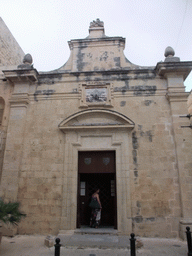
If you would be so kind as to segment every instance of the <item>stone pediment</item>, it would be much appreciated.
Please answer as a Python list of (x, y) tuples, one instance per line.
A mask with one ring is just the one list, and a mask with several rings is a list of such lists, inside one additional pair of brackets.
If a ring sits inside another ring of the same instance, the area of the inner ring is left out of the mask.
[(63, 70), (73, 72), (93, 72), (111, 70), (120, 70), (125, 68), (134, 69), (138, 67), (127, 60), (124, 54), (125, 42), (125, 38), (117, 36), (109, 37), (105, 35), (104, 27), (104, 23), (98, 19), (90, 23), (89, 34), (86, 38), (82, 39), (73, 39), (68, 42), (71, 53), (69, 58), (65, 65), (60, 68), (59, 71)]
[(70, 116), (62, 121), (59, 125), (59, 129), (63, 130), (90, 129), (108, 129), (115, 128), (119, 129), (126, 128), (130, 128), (128, 129), (134, 128), (135, 125), (134, 122), (124, 115), (112, 110), (96, 109), (92, 109), (90, 110), (86, 110), (78, 112)]

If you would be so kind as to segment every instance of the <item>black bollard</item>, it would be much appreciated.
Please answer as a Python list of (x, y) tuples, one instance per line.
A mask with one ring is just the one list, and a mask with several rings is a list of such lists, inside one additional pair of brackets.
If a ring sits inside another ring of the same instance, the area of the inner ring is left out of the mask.
[(53, 246), (55, 246), (55, 256), (60, 256), (60, 246), (61, 248), (60, 239), (58, 238), (56, 238), (55, 242), (57, 243)]
[(136, 256), (136, 252), (135, 241), (136, 243), (135, 235), (136, 234), (132, 233), (131, 233), (130, 237), (131, 235), (130, 242), (130, 256)]
[(187, 226), (186, 229), (187, 230), (186, 233), (187, 238), (188, 250), (188, 256), (192, 256), (192, 247), (191, 234), (190, 227)]

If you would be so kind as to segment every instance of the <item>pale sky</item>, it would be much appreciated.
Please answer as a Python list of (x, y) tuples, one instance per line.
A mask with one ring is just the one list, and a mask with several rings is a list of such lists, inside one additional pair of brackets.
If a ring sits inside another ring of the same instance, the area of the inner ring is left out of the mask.
[[(0, 0), (0, 15), (19, 44), (25, 53), (30, 53), (33, 58), (35, 68), (39, 71), (48, 71), (60, 68), (68, 59), (70, 52), (67, 41), (74, 39), (84, 38), (88, 36), (88, 30), (90, 22), (98, 18), (104, 22), (106, 36), (121, 36), (126, 38), (126, 44), (124, 54), (132, 63), (143, 66), (156, 66), (157, 62), (164, 60), (164, 51), (167, 46), (172, 46), (175, 51), (175, 56), (180, 57), (181, 61), (192, 61), (192, 0), (69, 0)], [(186, 91), (192, 90), (192, 72), (185, 81)]]

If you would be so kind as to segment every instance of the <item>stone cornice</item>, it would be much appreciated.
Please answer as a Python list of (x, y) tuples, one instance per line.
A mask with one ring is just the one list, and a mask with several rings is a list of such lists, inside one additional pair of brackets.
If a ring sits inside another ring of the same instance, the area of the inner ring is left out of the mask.
[(29, 97), (28, 93), (24, 93), (22, 94), (13, 94), (10, 100), (9, 101), (12, 108), (15, 107), (27, 107), (27, 105), (28, 105), (30, 101), (29, 102)]
[(166, 94), (166, 98), (170, 101), (168, 102), (179, 102), (183, 101), (187, 102), (188, 96), (189, 96), (189, 92), (169, 92)]
[(6, 78), (10, 81), (14, 83), (15, 82), (33, 82), (37, 81), (37, 78), (39, 74), (38, 73), (36, 69), (17, 69), (15, 70), (3, 70), (3, 72)]
[(176, 73), (183, 76), (184, 80), (186, 79), (192, 69), (192, 61), (187, 61), (185, 62), (161, 62), (157, 63), (157, 64), (155, 68), (156, 73), (161, 76), (166, 77), (168, 74), (173, 73), (173, 74)]
[[(134, 74), (152, 74), (154, 78), (156, 74), (156, 72), (153, 66), (149, 67), (141, 67), (139, 66), (134, 69), (127, 68), (115, 69), (108, 70), (88, 71), (81, 71), (83, 72), (77, 71), (67, 71), (63, 70), (44, 72), (39, 72), (39, 78), (45, 78), (46, 76), (53, 77), (57, 77), (61, 78), (60, 76), (64, 75), (69, 76), (74, 76), (72, 77), (78, 76), (78, 77), (82, 76), (86, 76), (105, 75), (109, 75)], [(137, 78), (136, 78), (134, 79), (139, 79)]]
[(70, 130), (93, 129), (108, 129), (106, 130), (113, 129), (132, 129), (135, 127), (135, 123), (130, 119), (126, 116), (113, 110), (103, 109), (89, 109), (87, 110), (80, 111), (78, 112), (73, 114), (62, 121), (58, 126), (61, 131)]
[(103, 36), (105, 37), (95, 38), (88, 38), (88, 37), (84, 39), (74, 39), (70, 41), (68, 41), (69, 47), (71, 51), (75, 46), (80, 48), (83, 47), (84, 47), (90, 43), (94, 43), (96, 46), (99, 42), (100, 45), (102, 42), (106, 44), (106, 43), (109, 44), (115, 41), (117, 41), (122, 44), (123, 48), (125, 45), (125, 41), (126, 39), (122, 37), (111, 37)]

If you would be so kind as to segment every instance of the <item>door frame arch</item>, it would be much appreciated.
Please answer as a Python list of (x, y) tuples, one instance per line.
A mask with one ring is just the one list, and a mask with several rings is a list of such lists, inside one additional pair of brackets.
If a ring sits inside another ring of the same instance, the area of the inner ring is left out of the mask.
[(133, 167), (132, 162), (132, 139), (131, 132), (135, 125), (133, 121), (124, 115), (113, 110), (101, 109), (88, 109), (90, 110), (85, 110), (75, 113), (64, 120), (59, 125), (59, 129), (63, 132), (65, 137), (64, 144), (64, 157), (62, 183), (63, 187), (62, 198), (62, 209), (60, 225), (60, 230), (73, 230), (76, 228), (77, 212), (77, 197), (78, 175), (78, 151), (108, 151), (112, 150), (115, 151), (116, 157), (116, 182), (117, 204), (117, 229), (120, 234), (129, 234), (132, 230), (131, 202), (130, 187), (130, 172)]

